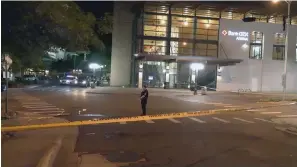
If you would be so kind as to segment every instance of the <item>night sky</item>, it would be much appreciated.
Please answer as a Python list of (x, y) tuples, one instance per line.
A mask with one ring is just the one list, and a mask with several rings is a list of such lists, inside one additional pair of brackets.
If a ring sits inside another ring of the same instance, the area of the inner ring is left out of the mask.
[[(104, 15), (104, 13), (108, 12), (109, 13), (113, 13), (113, 2), (111, 1), (75, 1), (80, 7), (82, 11), (87, 12), (92, 12), (96, 18), (99, 18)], [(101, 37), (99, 38), (104, 42), (106, 46), (111, 46), (112, 41), (111, 34), (109, 34)]]

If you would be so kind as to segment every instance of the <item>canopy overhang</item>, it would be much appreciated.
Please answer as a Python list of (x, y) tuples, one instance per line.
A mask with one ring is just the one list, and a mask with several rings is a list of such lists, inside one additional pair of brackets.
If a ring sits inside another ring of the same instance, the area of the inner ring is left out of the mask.
[(183, 55), (175, 56), (165, 55), (153, 54), (139, 53), (134, 55), (136, 60), (147, 61), (159, 61), (176, 62), (180, 62), (197, 63), (201, 63), (211, 65), (227, 66), (234, 65), (243, 61), (244, 60), (238, 59), (224, 59), (215, 57), (205, 56), (181, 56)]

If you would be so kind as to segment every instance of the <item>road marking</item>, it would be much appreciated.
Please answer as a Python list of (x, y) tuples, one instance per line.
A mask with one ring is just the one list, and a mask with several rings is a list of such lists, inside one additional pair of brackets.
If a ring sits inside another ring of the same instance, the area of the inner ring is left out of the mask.
[(233, 119), (237, 120), (248, 123), (254, 123), (256, 122), (246, 120), (239, 118), (235, 118), (237, 117), (233, 118)]
[(23, 106), (23, 107), (32, 109), (31, 108), (33, 109), (36, 108), (47, 108), (48, 109), (52, 108), (56, 108), (56, 106), (48, 105), (50, 106), (39, 105), (35, 105), (37, 106)]
[(249, 111), (253, 112), (256, 111), (265, 111), (267, 109), (249, 109), (251, 110), (246, 110)]
[(150, 120), (144, 120), (148, 123), (156, 123), (154, 121)]
[(169, 118), (167, 119), (174, 123), (181, 123), (181, 122), (177, 120), (172, 118)]
[(261, 114), (281, 114), (283, 112), (261, 112)]
[(276, 116), (279, 117), (283, 118), (286, 117), (297, 117), (297, 115), (278, 115), (280, 116)]
[(255, 118), (253, 119), (259, 120), (265, 122), (274, 123), (271, 121), (259, 118)]
[(31, 112), (35, 114), (40, 114), (53, 113), (64, 113), (60, 111), (38, 111), (36, 112)]
[(190, 119), (197, 122), (202, 123), (206, 123), (206, 122), (197, 118), (191, 117), (188, 118)]
[(62, 110), (59, 108), (30, 108), (30, 110)]
[(214, 119), (224, 123), (231, 123), (229, 121), (215, 117), (211, 117)]
[(48, 105), (48, 103), (44, 102), (22, 102), (22, 105)]
[(127, 124), (127, 122), (120, 122), (120, 124)]

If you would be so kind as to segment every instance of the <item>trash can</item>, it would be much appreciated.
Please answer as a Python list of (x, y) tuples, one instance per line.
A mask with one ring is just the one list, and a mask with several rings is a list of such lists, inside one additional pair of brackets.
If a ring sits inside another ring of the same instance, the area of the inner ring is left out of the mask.
[(91, 87), (93, 90), (96, 86), (96, 83), (93, 82), (91, 85)]
[(206, 95), (207, 91), (207, 87), (205, 86), (204, 85), (201, 89), (201, 95)]

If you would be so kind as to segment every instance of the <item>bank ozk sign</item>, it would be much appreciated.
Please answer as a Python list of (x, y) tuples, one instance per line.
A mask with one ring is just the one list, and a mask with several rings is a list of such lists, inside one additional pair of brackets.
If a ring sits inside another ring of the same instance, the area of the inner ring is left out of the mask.
[(236, 37), (236, 40), (243, 41), (248, 41), (249, 39), (249, 32), (233, 32), (229, 30), (227, 31), (228, 30), (223, 30), (222, 33), (224, 36), (231, 36)]

